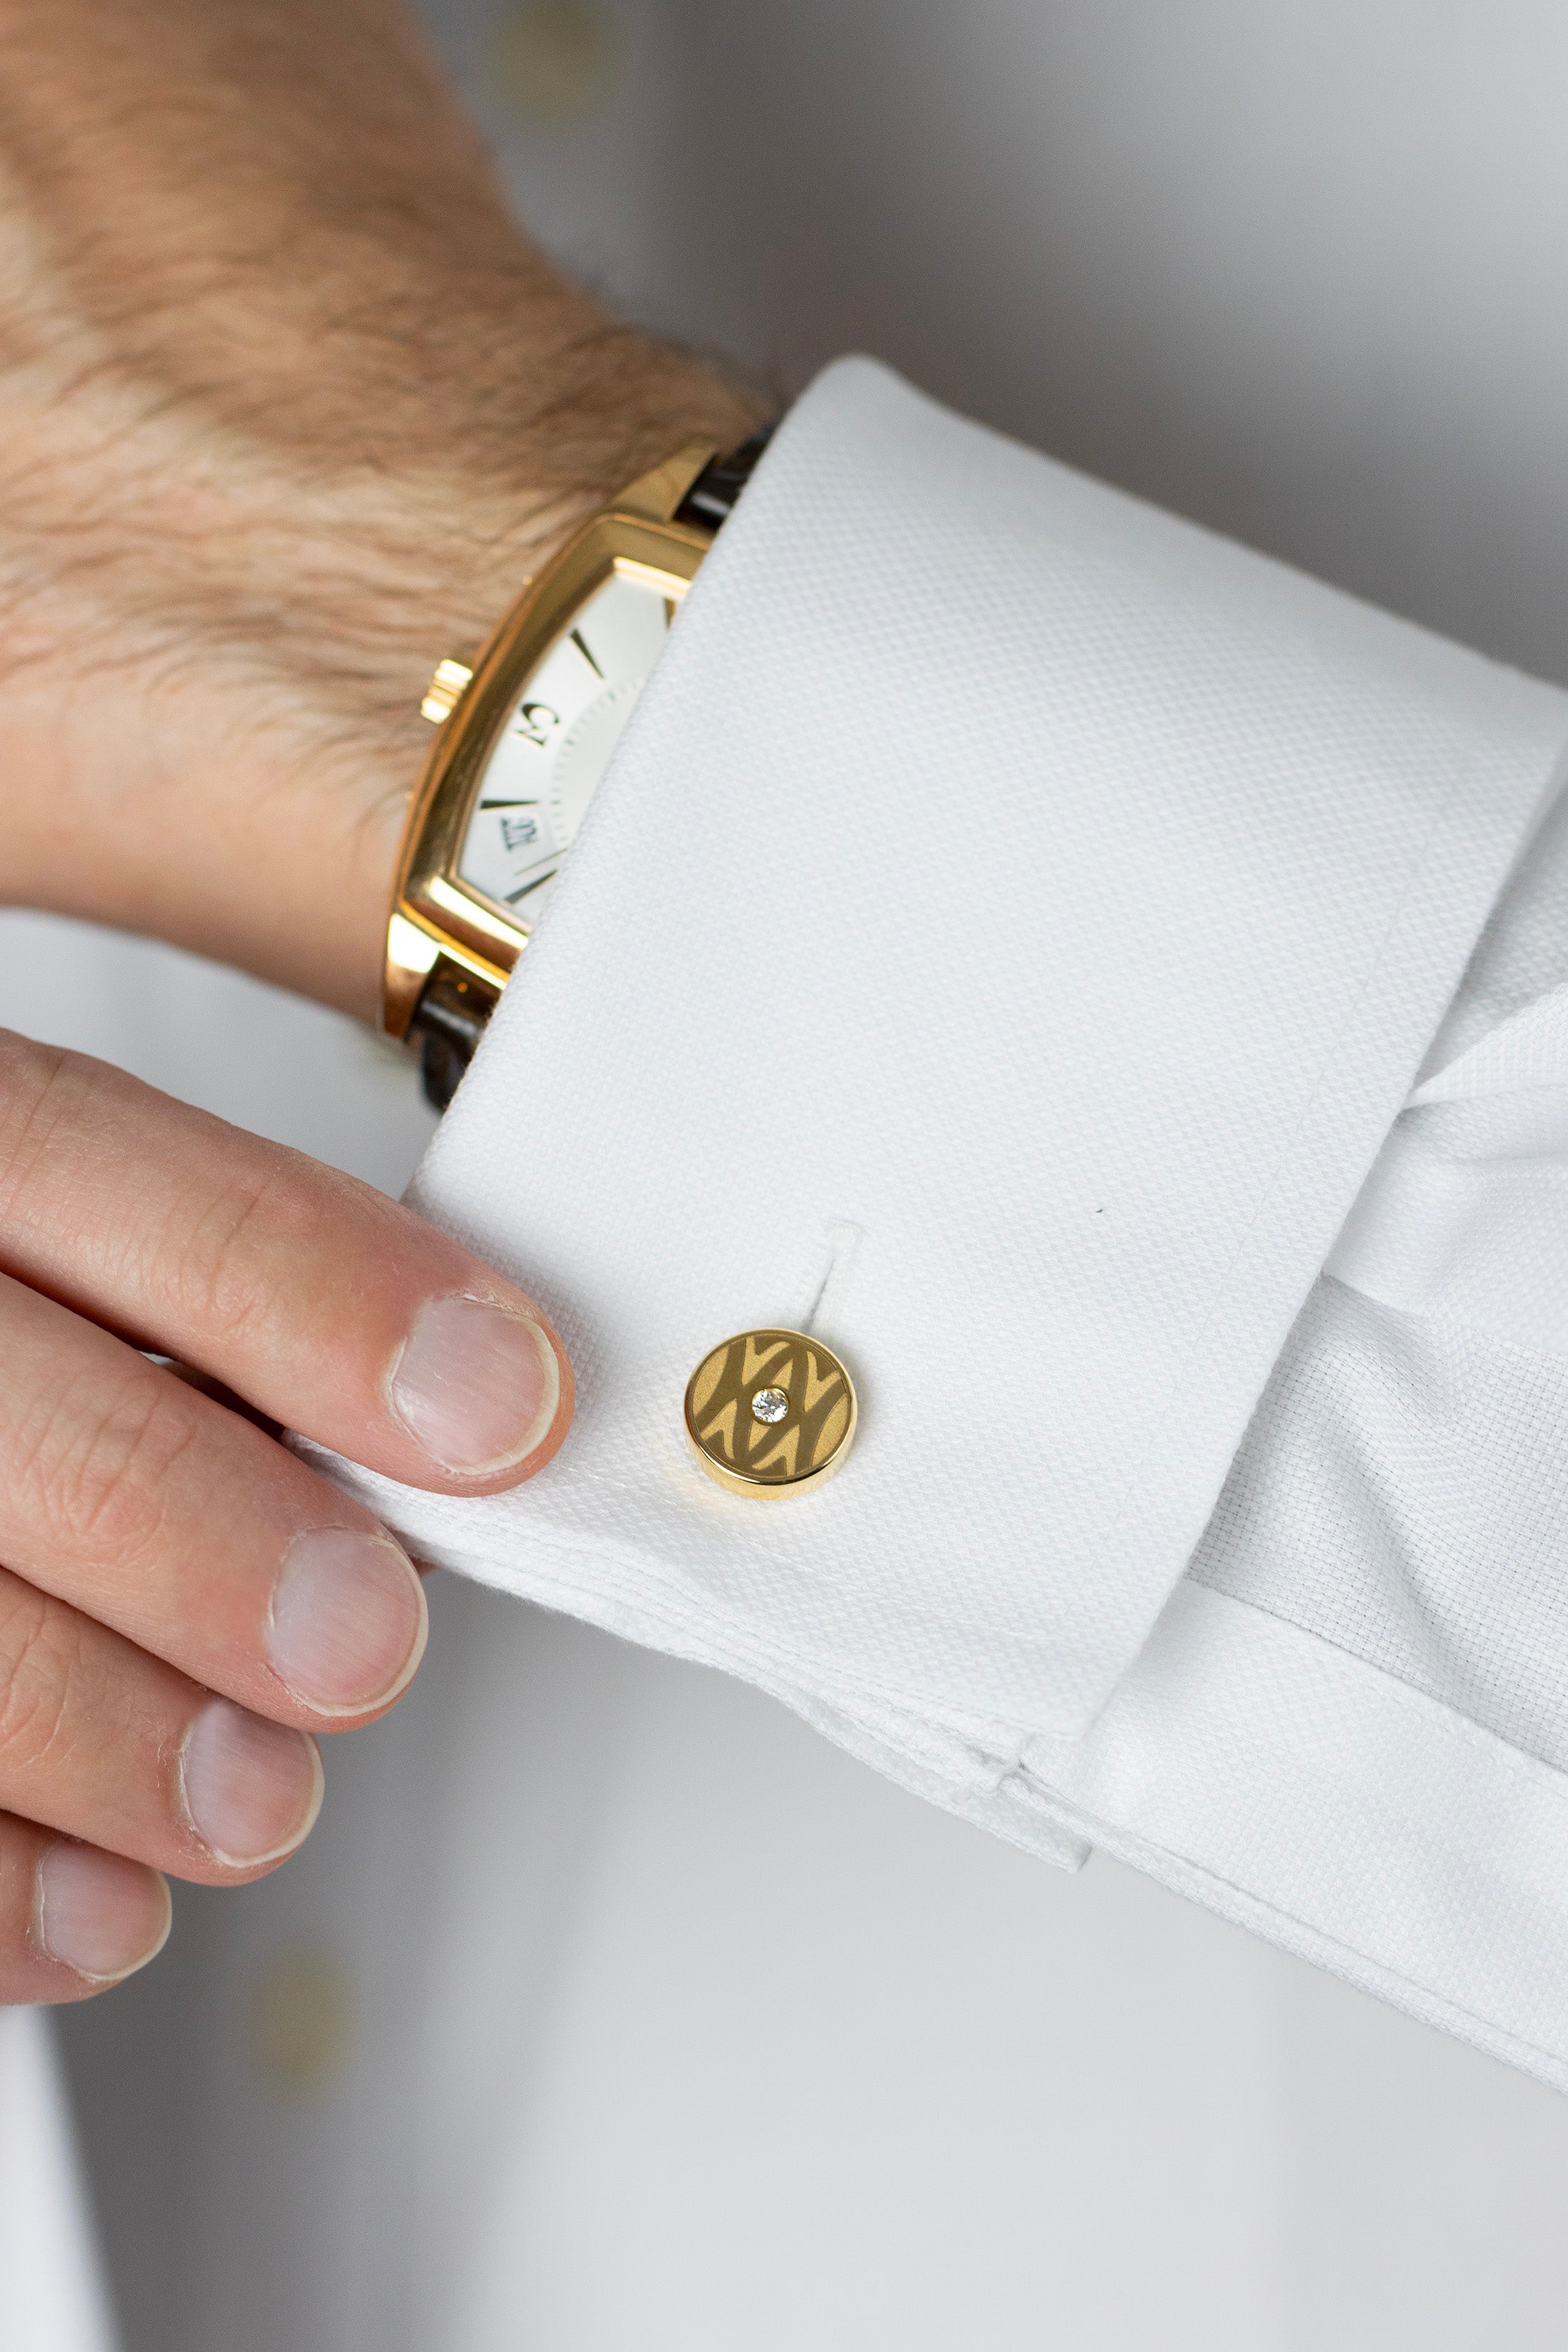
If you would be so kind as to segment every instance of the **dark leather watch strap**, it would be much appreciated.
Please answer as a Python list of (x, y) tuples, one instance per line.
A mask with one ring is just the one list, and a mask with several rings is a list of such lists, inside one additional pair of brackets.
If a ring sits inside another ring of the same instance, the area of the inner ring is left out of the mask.
[(417, 1041), (422, 1088), (428, 1101), (439, 1113), (447, 1109), (471, 1060), (497, 998), (495, 991), (444, 961), (439, 963), (424, 988), (410, 1033)]
[(733, 451), (713, 458), (698, 477), (675, 513), (676, 522), (716, 531), (729, 517), (776, 429), (772, 424), (758, 431)]
[[(423, 991), (408, 1033), (417, 1043), (422, 1087), (432, 1107), (443, 1113), (448, 1107), (474, 1054), (496, 999), (493, 993), (445, 961), (438, 964)], [(675, 513), (675, 521), (715, 533), (729, 517), (773, 436), (773, 425), (768, 425), (731, 453), (713, 458), (698, 477)]]

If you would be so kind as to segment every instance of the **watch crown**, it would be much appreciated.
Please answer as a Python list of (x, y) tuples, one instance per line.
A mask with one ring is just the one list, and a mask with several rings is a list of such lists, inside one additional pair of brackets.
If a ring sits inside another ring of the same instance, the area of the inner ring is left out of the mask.
[(421, 705), (423, 718), (434, 724), (440, 724), (449, 717), (473, 675), (471, 668), (454, 659), (443, 659), (437, 665)]

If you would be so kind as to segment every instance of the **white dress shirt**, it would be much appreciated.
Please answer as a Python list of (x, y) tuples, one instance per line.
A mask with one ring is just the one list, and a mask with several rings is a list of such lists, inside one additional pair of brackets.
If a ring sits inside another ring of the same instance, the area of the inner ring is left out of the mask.
[[(1568, 2109), (1552, 2092), (1229, 1926), (1105, 1853), (1069, 1878), (868, 1772), (752, 1687), (441, 1576), (426, 1668), (386, 1724), (328, 1747), (329, 1802), (307, 1849), (275, 1878), (232, 1899), (177, 1888), (175, 1935), (156, 1969), (60, 2020), (132, 2352), (799, 2352), (1053, 2343), (1167, 2352), (1556, 2352), (1567, 2285)], [(613, 0), (605, 90), (556, 122), (496, 80), (496, 0), (428, 0), (530, 223), (632, 313), (799, 386), (837, 349), (870, 347), (960, 409), (1471, 643), (1558, 677), (1568, 595), (1568, 478), (1562, 463), (1564, 18), (1538, 0), (1441, 13), (1401, 0), (1270, 12), (1229, 0), (1070, 10), (833, 0), (725, 11), (700, 0)], [(146, 945), (6, 916), (1, 1013), (398, 1191), (429, 1132), (404, 1071), (326, 1016)]]
[(34, 2010), (0, 2010), (0, 2342), (18, 2352), (113, 2352), (115, 2332), (57, 2056), (43, 2015)]
[[(476, 1503), (402, 1491), (341, 1469), (427, 1556), (678, 1654), (745, 1674), (903, 1782), (1055, 1860), (1103, 1846), (1416, 2012), (1568, 2084), (1568, 1789), (1525, 1714), (1471, 1703), (1507, 1678), (1521, 1643), (1550, 1679), (1552, 1626), (1521, 1623), (1510, 1597), (1531, 1592), (1552, 1565), (1540, 1502), (1556, 1474), (1550, 1311), (1532, 1442), (1489, 1475), (1497, 1378), (1468, 1410), (1416, 1375), (1314, 1284), (1439, 1032), (1479, 933), (1560, 779), (1568, 699), (978, 431), (855, 362), (828, 372), (791, 415), (693, 593), (460, 1101), (434, 1144), (415, 1198), (544, 1299), (579, 1371), (576, 1427), (552, 1470), (524, 1489)], [(821, 1495), (764, 1510), (710, 1487), (683, 1457), (683, 1383), (718, 1340), (749, 1326), (811, 1326), (846, 1358), (866, 1391), (849, 1466)], [(1417, 1096), (1371, 1186), (1338, 1273), (1376, 1292), (1384, 1261), (1443, 1260), (1415, 1353), (1477, 1343), (1444, 1305), (1448, 1256), (1416, 1212), (1421, 1174), (1449, 1166), (1476, 1045)], [(1227, 1496), (1188, 1577), (1250, 1420), (1252, 1466)], [(1447, 1643), (1428, 1620), (1433, 1591), (1447, 1600)]]

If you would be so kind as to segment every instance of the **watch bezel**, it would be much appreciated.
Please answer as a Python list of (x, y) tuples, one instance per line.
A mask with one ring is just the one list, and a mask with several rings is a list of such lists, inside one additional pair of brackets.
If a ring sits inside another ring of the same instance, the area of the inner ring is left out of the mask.
[(709, 533), (677, 522), (655, 520), (616, 506), (594, 516), (536, 576), (483, 652), (449, 717), (444, 722), (411, 810), (393, 905), (384, 1002), (384, 1026), (393, 1037), (405, 1037), (430, 973), (443, 957), (498, 996), (529, 937), (529, 927), (504, 915), (457, 873), (469, 813), (492, 751), (529, 679), (590, 598), (615, 574), (633, 577), (679, 605), (712, 543)]

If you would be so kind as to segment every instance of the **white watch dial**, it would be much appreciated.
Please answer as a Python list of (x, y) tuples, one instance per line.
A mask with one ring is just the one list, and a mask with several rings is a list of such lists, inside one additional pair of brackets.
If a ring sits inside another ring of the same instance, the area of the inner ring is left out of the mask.
[(531, 928), (543, 896), (571, 843), (663, 645), (676, 607), (661, 590), (618, 572), (595, 592), (530, 677), (488, 762), (471, 809), (458, 866), (459, 878), (504, 910), (524, 931)]

